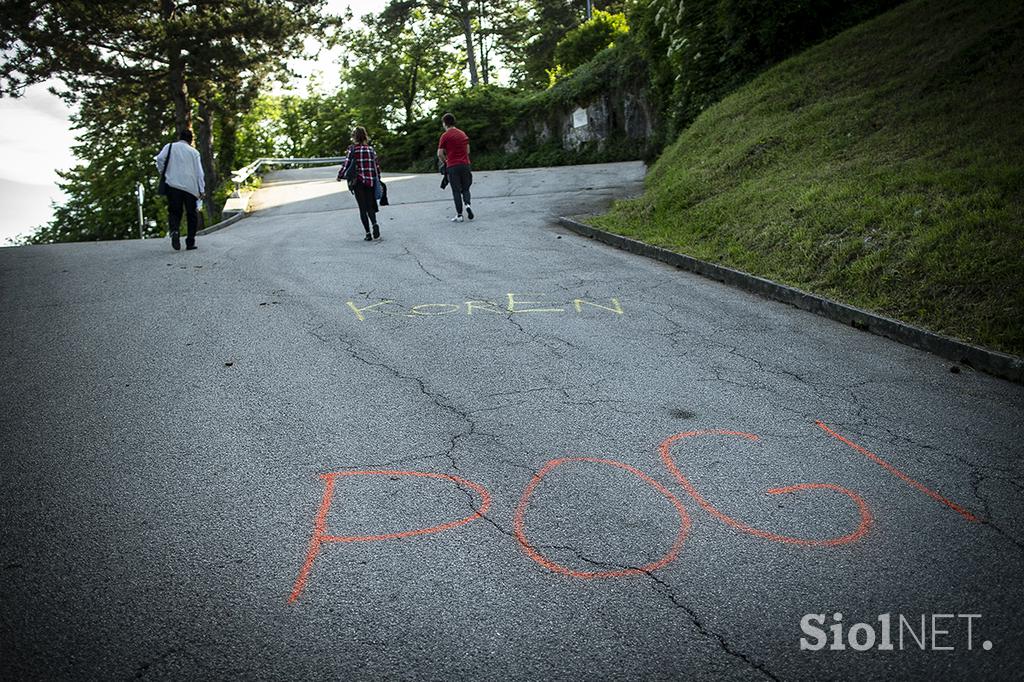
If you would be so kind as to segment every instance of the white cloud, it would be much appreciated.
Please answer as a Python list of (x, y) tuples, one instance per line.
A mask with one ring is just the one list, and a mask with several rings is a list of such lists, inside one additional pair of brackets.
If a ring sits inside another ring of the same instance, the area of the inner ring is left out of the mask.
[(56, 169), (68, 169), (76, 163), (70, 149), (75, 140), (69, 122), (70, 111), (59, 98), (47, 92), (44, 84), (30, 87), (22, 98), (0, 98), (0, 146), (3, 156), (3, 162), (0, 166), (0, 177), (24, 183), (40, 185), (54, 185), (57, 180)]
[(18, 183), (0, 179), (0, 199), (6, 209), (0, 213), (0, 246), (8, 246), (8, 240), (20, 235), (26, 235), (33, 232), (34, 228), (47, 224), (52, 217), (51, 202), (63, 202), (66, 198), (57, 187)]

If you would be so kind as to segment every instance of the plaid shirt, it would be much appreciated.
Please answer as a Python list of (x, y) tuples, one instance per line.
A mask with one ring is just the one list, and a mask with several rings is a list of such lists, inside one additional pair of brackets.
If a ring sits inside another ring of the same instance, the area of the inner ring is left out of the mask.
[(358, 178), (362, 184), (373, 187), (380, 176), (380, 166), (373, 147), (366, 145), (353, 145), (348, 148), (348, 157), (344, 163), (338, 177), (344, 179), (350, 163), (356, 163)]

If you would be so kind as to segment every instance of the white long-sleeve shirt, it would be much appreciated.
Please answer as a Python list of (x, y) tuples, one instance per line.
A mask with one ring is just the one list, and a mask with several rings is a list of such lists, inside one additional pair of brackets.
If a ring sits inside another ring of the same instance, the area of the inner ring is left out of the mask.
[(162, 173), (169, 153), (171, 154), (169, 171), (165, 178), (168, 185), (185, 191), (197, 197), (205, 193), (205, 181), (199, 152), (188, 143), (182, 140), (164, 146), (155, 158), (157, 171)]

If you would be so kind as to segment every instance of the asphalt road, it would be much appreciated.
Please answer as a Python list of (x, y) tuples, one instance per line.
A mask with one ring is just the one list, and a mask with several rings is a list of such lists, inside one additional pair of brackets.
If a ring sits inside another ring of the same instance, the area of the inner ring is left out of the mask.
[(2, 575), (0, 672), (5, 679), (848, 679), (1019, 679), (1023, 662), (1024, 387), (951, 366), (933, 356), (579, 237), (556, 226), (553, 217), (599, 210), (613, 197), (639, 191), (640, 164), (476, 173), (474, 221), (452, 225), (450, 196), (437, 188), (438, 176), (391, 176), (380, 242), (364, 243), (351, 197), (333, 179), (336, 169), (283, 171), (268, 177), (249, 218), (200, 240), (198, 252), (174, 252), (165, 240), (0, 249)]

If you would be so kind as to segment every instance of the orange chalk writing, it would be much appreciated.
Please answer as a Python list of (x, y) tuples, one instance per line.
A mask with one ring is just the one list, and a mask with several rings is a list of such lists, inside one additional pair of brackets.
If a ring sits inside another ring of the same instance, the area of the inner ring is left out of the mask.
[[(681, 501), (663, 486), (643, 472), (629, 465), (614, 460), (584, 457), (553, 459), (534, 475), (522, 494), (514, 516), (514, 531), (519, 544), (530, 558), (545, 568), (553, 572), (582, 579), (607, 578), (646, 574), (668, 565), (676, 558), (688, 534), (690, 527), (690, 518)], [(525, 535), (525, 517), (531, 496), (544, 477), (559, 466), (577, 462), (590, 462), (619, 468), (632, 473), (654, 489), (671, 502), (680, 518), (680, 528), (670, 549), (662, 558), (639, 568), (628, 568), (617, 570), (593, 571), (579, 571), (568, 568), (548, 559), (531, 544)]]
[[(324, 494), (315, 520), (313, 534), (305, 561), (295, 582), (288, 601), (292, 603), (296, 601), (304, 589), (314, 562), (323, 543), (336, 543), (365, 542), (407, 538), (419, 535), (437, 533), (464, 525), (484, 515), (491, 505), (491, 494), (482, 486), (469, 480), (448, 474), (410, 471), (372, 470), (368, 471), (334, 472), (320, 476), (325, 480)], [(327, 534), (325, 529), (327, 516), (333, 499), (336, 478), (352, 476), (406, 476), (450, 480), (462, 488), (471, 489), (480, 496), (481, 502), (480, 506), (475, 512), (457, 520), (435, 526), (393, 533), (358, 536), (337, 536)]]
[(970, 522), (980, 522), (979, 518), (959, 505), (949, 500), (937, 492), (923, 485), (877, 455), (837, 433), (822, 422), (817, 420), (816, 425), (827, 434), (865, 456), (911, 486), (944, 505), (955, 511)]
[(860, 518), (857, 528), (846, 535), (823, 539), (811, 539), (788, 536), (774, 533), (753, 527), (722, 512), (704, 498), (681, 472), (673, 459), (671, 452), (673, 445), (686, 439), (719, 436), (735, 437), (753, 441), (760, 440), (756, 435), (740, 432), (721, 430), (702, 430), (675, 434), (663, 440), (659, 447), (661, 458), (671, 473), (687, 492), (701, 507), (715, 518), (742, 532), (776, 542), (809, 546), (834, 546), (853, 542), (863, 537), (873, 522), (873, 517), (866, 503), (858, 494), (843, 487), (829, 483), (805, 483), (770, 489), (766, 492), (773, 495), (813, 490), (830, 490), (849, 497), (857, 507)]
[[(667, 566), (677, 558), (692, 526), (690, 516), (681, 501), (664, 486), (637, 468), (615, 460), (590, 457), (568, 457), (550, 460), (532, 476), (522, 493), (514, 513), (513, 528), (517, 542), (529, 558), (551, 572), (581, 579), (613, 578), (647, 574)], [(592, 463), (621, 469), (637, 477), (671, 503), (679, 518), (679, 527), (671, 546), (662, 557), (641, 567), (591, 571), (576, 570), (559, 564), (545, 556), (526, 536), (526, 516), (532, 496), (545, 477), (559, 467), (577, 463)], [(323, 497), (315, 518), (313, 533), (305, 559), (293, 586), (288, 602), (294, 603), (304, 591), (314, 563), (324, 543), (368, 542), (407, 538), (446, 531), (469, 523), (485, 514), (491, 506), (491, 495), (484, 487), (472, 481), (448, 474), (410, 471), (369, 470), (335, 472), (321, 475), (325, 482)], [(326, 525), (337, 479), (356, 476), (402, 476), (449, 480), (464, 490), (472, 490), (480, 499), (479, 507), (472, 513), (458, 519), (434, 526), (390, 533), (344, 536), (328, 534)], [(768, 489), (766, 494), (775, 495), (812, 491), (830, 491), (847, 497), (856, 507), (859, 517), (856, 527), (846, 534), (825, 538), (806, 538), (784, 535), (757, 528), (724, 513), (705, 498), (682, 472), (672, 453), (674, 447), (684, 440), (721, 437), (759, 443), (759, 436), (750, 433), (715, 429), (677, 433), (662, 440), (658, 448), (661, 460), (672, 476), (695, 502), (713, 517), (738, 531), (775, 542), (806, 546), (829, 547), (847, 544), (862, 539), (873, 524), (873, 516), (865, 500), (854, 491), (832, 483), (802, 483)], [(953, 510), (971, 522), (981, 521), (974, 514), (920, 483), (874, 453), (837, 433), (820, 420), (815, 424), (827, 434), (868, 458), (911, 486)], [(467, 302), (468, 315), (475, 309), (500, 312), (480, 304), (495, 305), (484, 301)], [(539, 312), (543, 309), (513, 310), (517, 303), (509, 293), (509, 312)], [(350, 306), (359, 317), (363, 311), (390, 303), (386, 301), (364, 308)], [(578, 310), (584, 301), (577, 299), (574, 303)]]

